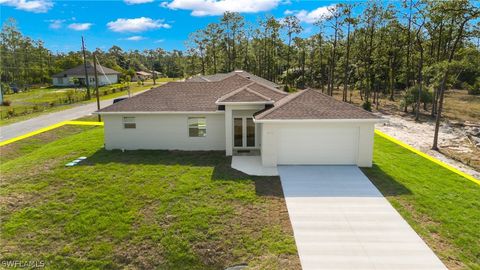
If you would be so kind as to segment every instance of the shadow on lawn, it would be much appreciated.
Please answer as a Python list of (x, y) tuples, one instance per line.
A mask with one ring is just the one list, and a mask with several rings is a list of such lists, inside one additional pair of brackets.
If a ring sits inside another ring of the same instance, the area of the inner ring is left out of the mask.
[(377, 165), (373, 164), (372, 168), (360, 168), (363, 172), (384, 196), (397, 196), (401, 195), (412, 194), (410, 190), (402, 184), (398, 182), (392, 177), (385, 172)]
[(158, 165), (174, 166), (177, 165), (183, 166), (210, 167), (214, 168), (211, 179), (221, 181), (254, 181), (257, 196), (268, 196), (283, 197), (283, 193), (279, 177), (267, 177), (251, 176), (237, 170), (231, 168), (231, 157), (226, 157), (224, 151), (179, 151), (157, 150), (143, 150), (127, 151), (123, 152), (118, 150), (109, 151), (102, 149), (90, 156), (83, 162), (79, 163), (79, 166), (93, 166), (97, 164), (120, 163), (125, 164)]

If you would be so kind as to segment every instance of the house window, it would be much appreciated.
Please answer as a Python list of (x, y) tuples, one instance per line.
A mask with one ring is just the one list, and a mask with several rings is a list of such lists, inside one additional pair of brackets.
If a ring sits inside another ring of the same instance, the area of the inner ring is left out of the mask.
[(125, 129), (136, 129), (136, 126), (135, 117), (123, 117), (123, 125)]
[(206, 137), (206, 121), (205, 117), (189, 117), (188, 119), (189, 137)]

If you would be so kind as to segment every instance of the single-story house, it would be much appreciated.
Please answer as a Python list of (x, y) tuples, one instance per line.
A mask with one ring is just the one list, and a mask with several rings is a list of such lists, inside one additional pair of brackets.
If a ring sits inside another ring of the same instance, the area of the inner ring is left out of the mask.
[[(75, 86), (75, 79), (78, 79), (78, 84), (82, 85), (86, 85), (85, 67), (82, 63), (81, 65), (75, 67), (61, 72), (53, 75), (52, 78), (52, 82), (54, 86)], [(120, 72), (114, 70), (97, 64), (97, 75), (99, 82), (97, 83), (101, 86), (105, 85), (118, 83), (119, 79)], [(87, 62), (87, 71), (89, 83), (90, 87), (95, 85), (95, 77), (94, 66), (92, 62)]]
[(137, 71), (136, 73), (135, 71), (135, 75), (132, 79), (132, 81), (138, 81), (138, 80), (142, 81), (147, 80), (152, 78), (152, 73), (147, 72), (143, 71)]
[(263, 166), (274, 166), (282, 164), (323, 164), (371, 166), (375, 123), (384, 122), (382, 118), (351, 104), (339, 101), (314, 89), (303, 90), (290, 94), (240, 75), (235, 74), (222, 80), (206, 82), (170, 82), (151, 90), (101, 109), (97, 113), (101, 114), (104, 120), (105, 136), (105, 148), (130, 150), (145, 149), (158, 149), (196, 151), (201, 150), (222, 150), (229, 156), (249, 152), (260, 155)]

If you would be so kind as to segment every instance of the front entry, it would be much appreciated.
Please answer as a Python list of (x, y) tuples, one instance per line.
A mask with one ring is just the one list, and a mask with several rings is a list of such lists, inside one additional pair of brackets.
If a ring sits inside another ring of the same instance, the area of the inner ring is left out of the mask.
[(255, 135), (256, 131), (255, 124), (252, 117), (234, 117), (233, 132), (233, 144), (234, 148), (254, 148), (256, 144), (255, 139)]

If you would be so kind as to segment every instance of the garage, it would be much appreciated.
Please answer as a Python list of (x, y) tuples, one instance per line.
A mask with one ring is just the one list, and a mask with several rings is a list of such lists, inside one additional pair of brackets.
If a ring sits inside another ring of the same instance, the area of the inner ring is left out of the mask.
[(263, 166), (292, 165), (356, 165), (362, 167), (372, 167), (374, 131), (375, 124), (385, 122), (386, 120), (351, 104), (339, 101), (318, 91), (311, 89), (307, 89), (291, 95), (278, 102), (271, 108), (255, 115), (254, 121), (261, 126), (261, 157)]
[(357, 164), (359, 127), (340, 127), (320, 125), (307, 126), (301, 125), (291, 125), (286, 127), (281, 127), (278, 129), (277, 152), (277, 164), (282, 165), (313, 165), (317, 164), (334, 165), (350, 165)]

